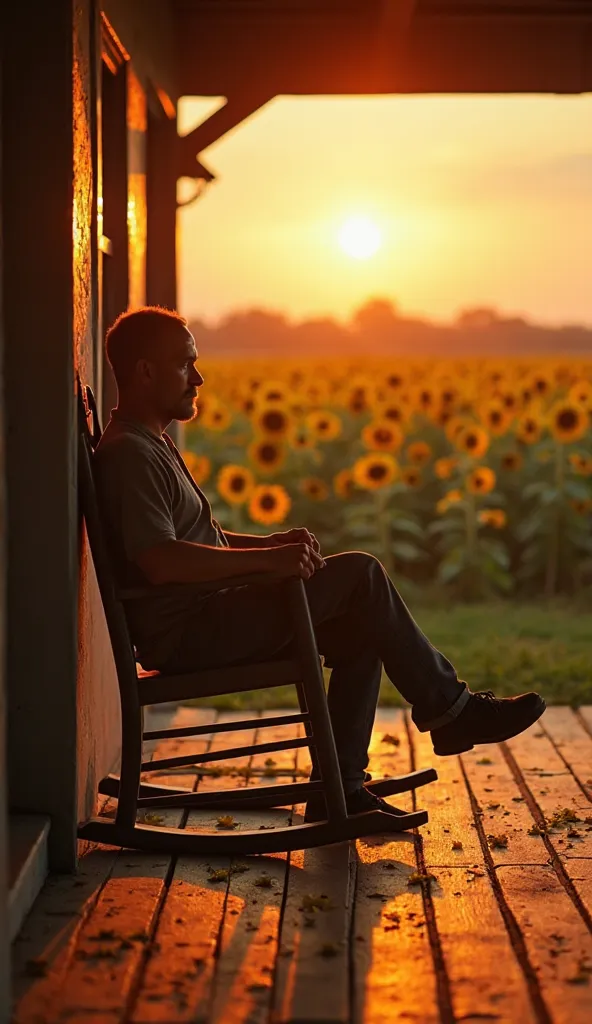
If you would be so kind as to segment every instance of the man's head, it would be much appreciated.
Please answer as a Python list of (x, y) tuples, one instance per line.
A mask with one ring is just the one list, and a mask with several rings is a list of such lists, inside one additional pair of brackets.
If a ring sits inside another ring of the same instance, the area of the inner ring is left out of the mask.
[(194, 338), (188, 329), (186, 320), (176, 312), (159, 307), (146, 306), (121, 314), (106, 334), (106, 353), (117, 383), (120, 403), (132, 403), (135, 408), (155, 417), (164, 424), (173, 419), (190, 420), (195, 414), (195, 396), (204, 379), (194, 365), (197, 355)]

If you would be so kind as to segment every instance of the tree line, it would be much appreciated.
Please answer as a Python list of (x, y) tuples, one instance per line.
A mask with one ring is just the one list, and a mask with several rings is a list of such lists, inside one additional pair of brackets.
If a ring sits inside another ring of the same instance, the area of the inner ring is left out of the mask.
[(517, 356), (572, 355), (586, 357), (592, 356), (592, 328), (576, 324), (568, 324), (555, 327), (536, 324), (520, 317), (509, 317), (494, 308), (476, 307), (462, 310), (452, 323), (442, 324), (421, 317), (405, 315), (389, 299), (377, 298), (368, 301), (355, 311), (348, 323), (343, 323), (327, 316), (292, 322), (284, 313), (264, 308), (231, 311), (214, 326), (195, 318), (188, 324), (203, 355), (213, 357), (337, 356), (358, 355), (362, 352), (382, 356)]

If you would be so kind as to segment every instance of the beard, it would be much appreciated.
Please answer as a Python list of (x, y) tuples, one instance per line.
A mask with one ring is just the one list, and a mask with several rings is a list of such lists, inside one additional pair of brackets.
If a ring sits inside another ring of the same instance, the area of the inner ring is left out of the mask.
[(197, 415), (197, 396), (190, 395), (186, 395), (177, 405), (174, 411), (171, 412), (171, 419), (183, 422), (187, 422), (193, 420)]

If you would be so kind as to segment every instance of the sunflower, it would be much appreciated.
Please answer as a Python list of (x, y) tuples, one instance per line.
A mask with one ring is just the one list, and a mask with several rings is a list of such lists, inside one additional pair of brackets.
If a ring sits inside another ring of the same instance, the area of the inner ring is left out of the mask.
[(289, 388), (284, 382), (278, 381), (267, 381), (262, 384), (258, 391), (258, 400), (263, 404), (283, 403), (287, 402), (289, 395)]
[(501, 436), (506, 432), (512, 419), (512, 415), (504, 407), (498, 400), (494, 400), (486, 406), (482, 414), (482, 422), (492, 436)]
[(367, 425), (362, 431), (362, 439), (367, 448), (378, 451), (396, 451), (401, 445), (403, 441), (403, 435), (400, 429), (394, 422), (382, 421), (376, 421)]
[(592, 513), (592, 499), (573, 498), (569, 500), (569, 504), (573, 511), (582, 516)]
[(528, 383), (528, 390), (536, 397), (543, 398), (548, 396), (551, 392), (554, 386), (553, 374), (538, 368), (529, 378)]
[(403, 424), (406, 420), (409, 412), (403, 403), (395, 401), (389, 401), (378, 410), (379, 419), (386, 420), (399, 424)]
[(433, 453), (430, 445), (423, 441), (417, 441), (409, 444), (406, 450), (406, 455), (410, 463), (416, 466), (423, 466), (428, 463), (431, 458)]
[(436, 409), (437, 405), (437, 398), (434, 389), (428, 385), (421, 385), (414, 390), (413, 397), (415, 407), (425, 414), (430, 413)]
[(217, 489), (222, 498), (231, 505), (239, 505), (245, 503), (252, 492), (255, 482), (253, 474), (250, 469), (238, 465), (230, 464), (221, 468), (217, 477)]
[(463, 431), (467, 429), (470, 425), (465, 416), (455, 415), (448, 419), (445, 425), (445, 433), (447, 438), (450, 442), (454, 443), (457, 436)]
[(587, 476), (592, 475), (592, 456), (587, 456), (577, 453), (571, 453), (568, 457), (570, 463), (578, 475)]
[(396, 391), (404, 387), (406, 382), (403, 374), (398, 371), (393, 371), (387, 373), (383, 380), (384, 385), (391, 391)]
[(514, 412), (517, 410), (519, 402), (516, 393), (512, 391), (507, 390), (502, 392), (497, 396), (502, 406), (509, 412)]
[(504, 510), (500, 509), (485, 509), (478, 512), (478, 521), (484, 525), (491, 526), (496, 529), (502, 529), (506, 524), (507, 520), (507, 516)]
[(592, 409), (592, 383), (586, 379), (582, 379), (573, 384), (568, 391), (567, 399), (569, 402), (582, 407), (591, 411)]
[(457, 433), (454, 439), (454, 443), (458, 449), (463, 451), (475, 458), (483, 457), (489, 446), (489, 436), (483, 428), (477, 425), (473, 425), (465, 428)]
[(463, 500), (463, 495), (461, 491), (457, 489), (454, 489), (447, 492), (442, 499), (439, 500), (436, 505), (436, 510), (438, 514), (444, 514), (452, 506), (459, 503)]
[(253, 423), (255, 428), (265, 435), (276, 438), (285, 437), (289, 430), (292, 424), (291, 418), (286, 410), (280, 405), (269, 404), (261, 407), (257, 408), (253, 416)]
[(526, 413), (519, 417), (516, 426), (516, 437), (521, 441), (528, 444), (533, 444), (539, 441), (542, 431), (542, 426), (539, 418), (532, 413)]
[(194, 480), (199, 486), (207, 480), (211, 472), (211, 461), (206, 455), (196, 455), (194, 452), (186, 450), (182, 454), (183, 459)]
[(362, 457), (355, 462), (353, 469), (355, 484), (367, 490), (376, 490), (391, 484), (398, 474), (398, 464), (390, 454), (375, 452)]
[(401, 467), (401, 474), (400, 474), (402, 482), (408, 487), (413, 488), (420, 486), (422, 482), (422, 476), (421, 469), (416, 465)]
[(245, 396), (240, 396), (237, 400), (236, 404), (238, 409), (243, 413), (248, 416), (252, 414), (256, 406), (255, 400), (250, 394)]
[(495, 472), (488, 467), (483, 466), (474, 468), (469, 474), (466, 479), (466, 485), (468, 490), (474, 494), (485, 494), (492, 491), (496, 482)]
[(230, 425), (232, 421), (232, 417), (230, 411), (224, 406), (220, 404), (212, 402), (207, 405), (203, 411), (200, 410), (200, 423), (209, 430), (221, 432), (227, 429)]
[(332, 412), (328, 411), (317, 410), (309, 413), (305, 418), (305, 422), (311, 433), (317, 439), (323, 441), (330, 441), (336, 439), (342, 433), (342, 422), (339, 416)]
[(247, 450), (247, 453), (250, 460), (261, 473), (272, 473), (277, 470), (283, 465), (286, 455), (286, 450), (283, 444), (269, 438), (265, 438), (251, 442)]
[(315, 477), (308, 477), (302, 479), (299, 483), (299, 490), (307, 497), (315, 501), (323, 501), (327, 499), (329, 495), (329, 490), (327, 485), (322, 479)]
[(501, 455), (500, 464), (503, 469), (510, 471), (518, 471), (523, 468), (524, 460), (522, 454), (516, 451), (509, 451)]
[(288, 434), (288, 440), (292, 448), (297, 450), (310, 449), (315, 449), (316, 440), (305, 426), (297, 425), (291, 428)]
[(345, 468), (336, 474), (333, 480), (333, 487), (336, 494), (342, 498), (348, 498), (355, 492), (355, 482), (353, 473), (351, 469)]
[(450, 411), (452, 409), (459, 403), (460, 393), (459, 389), (449, 382), (442, 383), (440, 394), (440, 403), (443, 408)]
[(434, 463), (434, 471), (436, 476), (440, 479), (449, 479), (453, 473), (458, 464), (458, 457), (454, 456), (449, 457), (444, 457), (437, 459)]
[(549, 416), (549, 428), (552, 434), (558, 441), (567, 443), (581, 439), (586, 433), (589, 428), (589, 419), (586, 409), (566, 401), (561, 401), (552, 407)]
[(299, 395), (305, 403), (311, 406), (318, 406), (327, 402), (330, 392), (330, 385), (329, 381), (319, 377), (314, 380), (310, 380), (303, 384), (299, 391)]
[(371, 407), (371, 401), (367, 393), (361, 389), (352, 389), (347, 395), (345, 399), (345, 404), (351, 413), (358, 415), (369, 410)]
[(252, 490), (248, 506), (249, 515), (253, 521), (266, 525), (283, 522), (290, 511), (291, 505), (291, 500), (285, 489), (280, 485), (258, 485)]

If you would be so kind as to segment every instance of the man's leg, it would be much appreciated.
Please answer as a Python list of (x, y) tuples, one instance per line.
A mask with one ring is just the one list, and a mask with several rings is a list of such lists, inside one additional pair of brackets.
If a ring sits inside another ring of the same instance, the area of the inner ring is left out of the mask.
[(329, 665), (335, 665), (338, 671), (336, 685), (344, 699), (365, 684), (357, 675), (357, 658), (371, 653), (376, 662), (381, 661), (390, 680), (412, 707), (412, 719), (423, 732), (454, 720), (470, 697), (470, 692), (449, 661), (429, 641), (415, 621), (380, 562), (372, 556), (362, 552), (351, 552), (327, 557), (327, 569), (318, 571), (305, 585), (320, 650)]
[[(545, 701), (533, 691), (513, 698), (498, 699), (491, 691), (473, 694), (459, 677), (450, 662), (430, 642), (415, 622), (381, 563), (366, 553), (354, 552), (327, 559), (327, 569), (315, 574), (306, 584), (313, 622), (318, 623), (319, 649), (326, 655), (327, 664), (339, 666), (336, 680), (341, 696), (335, 702), (344, 717), (342, 740), (349, 730), (346, 715), (350, 715), (349, 750), (360, 750), (351, 735), (357, 724), (350, 709), (355, 708), (360, 725), (356, 740), (362, 736), (363, 724), (367, 725), (365, 696), (376, 704), (377, 689), (369, 670), (367, 696), (363, 692), (365, 681), (357, 674), (357, 663), (348, 648), (359, 639), (361, 654), (379, 656), (389, 678), (412, 707), (412, 719), (420, 731), (431, 731), (435, 753), (442, 755), (460, 753), (479, 743), (500, 742), (520, 733), (538, 719), (545, 709)], [(340, 610), (346, 605), (345, 617), (328, 623), (335, 635), (328, 646), (323, 631), (328, 606), (333, 601), (335, 588), (340, 596)], [(356, 766), (359, 771), (367, 762), (361, 759)], [(348, 752), (342, 748), (339, 754), (347, 760)]]

